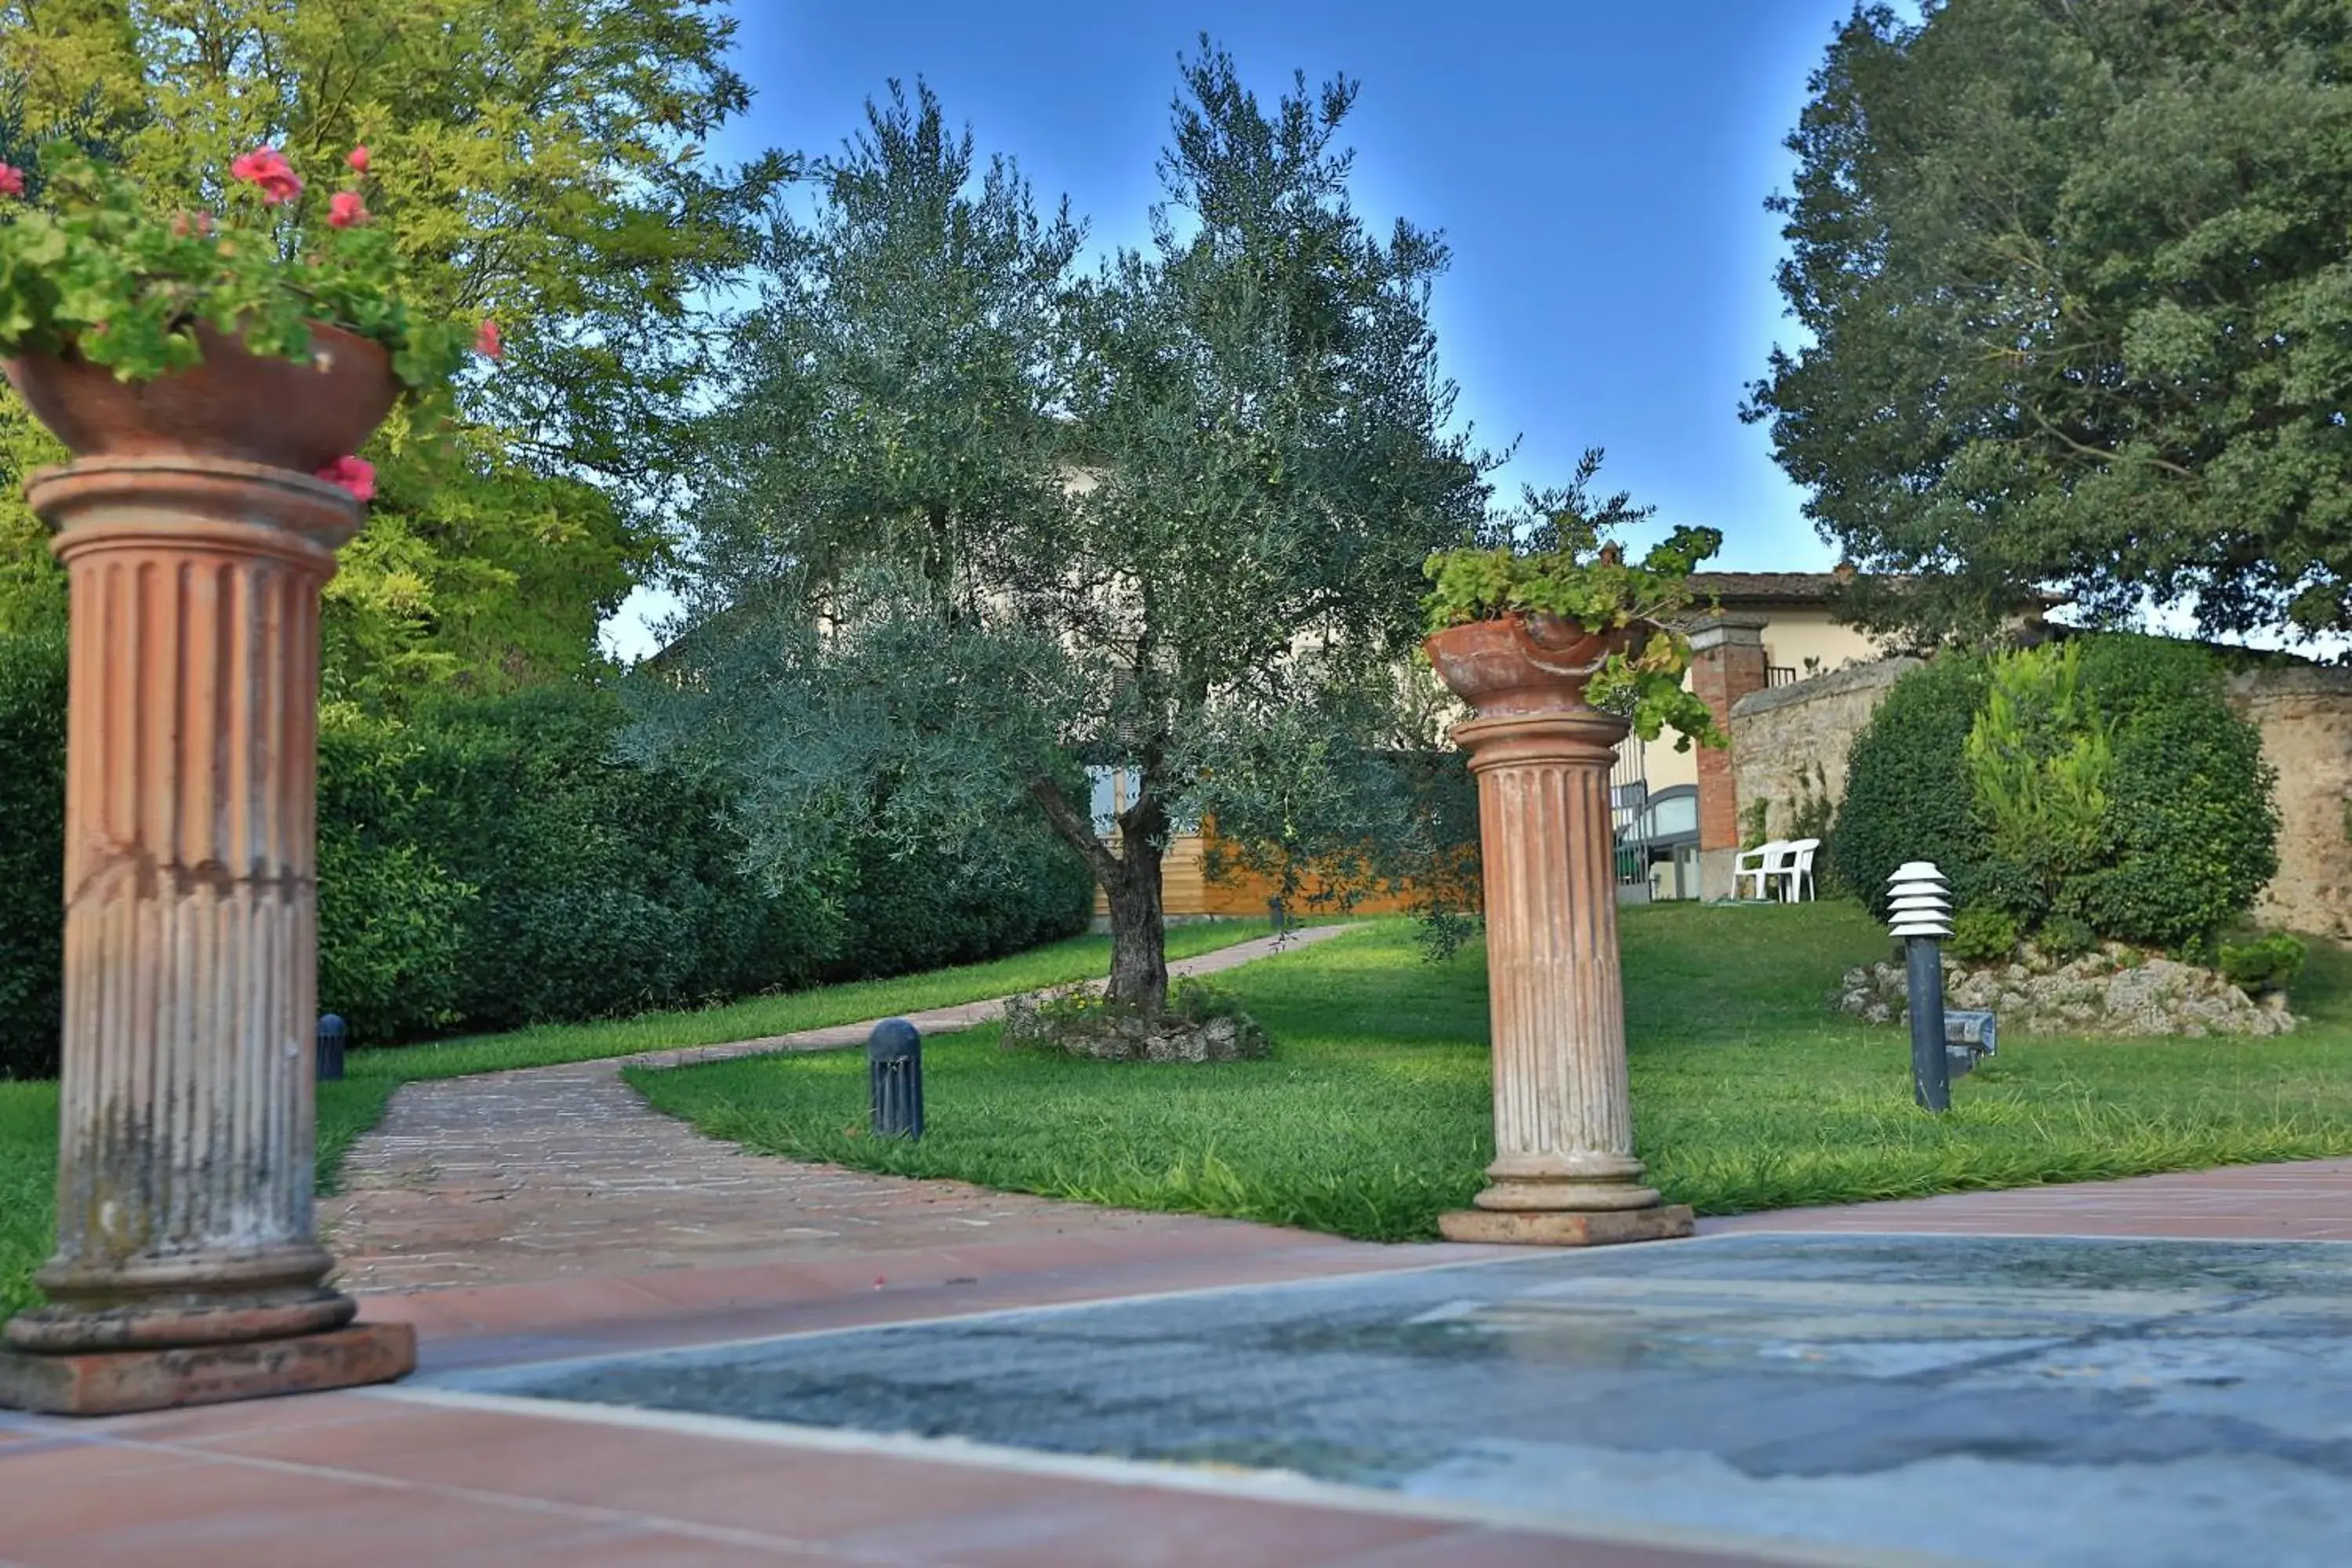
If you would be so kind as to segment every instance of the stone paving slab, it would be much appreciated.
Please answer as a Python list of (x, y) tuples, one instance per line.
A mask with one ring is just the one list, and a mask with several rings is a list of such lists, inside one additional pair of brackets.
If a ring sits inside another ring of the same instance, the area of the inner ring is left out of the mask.
[(790, 1338), (696, 1351), (442, 1375), (426, 1383), (467, 1394), (881, 1434), (1091, 1460), (1265, 1470), (1492, 1511), (1495, 1521), (1573, 1531), (1695, 1530), (1772, 1551), (1858, 1552), (1864, 1559), (2166, 1567), (2249, 1559), (2282, 1568), (2333, 1568), (2352, 1557), (2352, 1249), (2326, 1244), (1754, 1235)]
[[(730, 1266), (1085, 1232), (1115, 1235), (1140, 1230), (1173, 1236), (1222, 1222), (1112, 1210), (939, 1181), (908, 1181), (751, 1154), (709, 1141), (648, 1107), (618, 1076), (624, 1065), (658, 1067), (862, 1044), (872, 1021), (735, 1043), (405, 1085), (345, 1163), (343, 1194), (320, 1203), (321, 1237), (341, 1259), (342, 1288), (359, 1293), (484, 1286), (667, 1268)], [(1212, 974), (1341, 936), (1352, 927), (1317, 925), (1171, 963), (1172, 975)], [(929, 1035), (967, 1028), (1000, 1016), (997, 999), (908, 1015)]]

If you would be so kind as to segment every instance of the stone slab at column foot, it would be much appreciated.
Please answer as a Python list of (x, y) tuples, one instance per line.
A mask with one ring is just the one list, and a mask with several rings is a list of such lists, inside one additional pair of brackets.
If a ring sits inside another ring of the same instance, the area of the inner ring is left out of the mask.
[(394, 1381), (415, 1370), (415, 1326), (404, 1323), (364, 1323), (336, 1331), (276, 1340), (163, 1350), (43, 1354), (0, 1350), (0, 1406), (48, 1415), (100, 1416), (354, 1387)]
[(1591, 1247), (1691, 1237), (1695, 1226), (1694, 1211), (1687, 1205), (1663, 1205), (1644, 1209), (1588, 1212), (1544, 1212), (1475, 1210), (1450, 1211), (1440, 1215), (1439, 1226), (1444, 1238), (1454, 1242), (1560, 1247)]

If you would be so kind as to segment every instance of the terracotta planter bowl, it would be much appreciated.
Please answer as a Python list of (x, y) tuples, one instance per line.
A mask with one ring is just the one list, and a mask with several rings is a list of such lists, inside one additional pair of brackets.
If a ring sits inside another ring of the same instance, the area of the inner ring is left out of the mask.
[(79, 458), (198, 457), (234, 459), (312, 473), (358, 448), (388, 414), (400, 390), (385, 348), (337, 328), (312, 324), (312, 360), (302, 362), (251, 354), (237, 342), (200, 325), (194, 330), (205, 354), (201, 364), (142, 384), (120, 383), (109, 369), (74, 356), (27, 356), (0, 364), (34, 415)]
[(1646, 634), (1645, 627), (1612, 628), (1596, 632), (1553, 616), (1517, 616), (1448, 628), (1428, 637), (1423, 646), (1436, 671), (1451, 690), (1485, 716), (1538, 713), (1582, 704), (1585, 685), (1612, 654), (1635, 648)]

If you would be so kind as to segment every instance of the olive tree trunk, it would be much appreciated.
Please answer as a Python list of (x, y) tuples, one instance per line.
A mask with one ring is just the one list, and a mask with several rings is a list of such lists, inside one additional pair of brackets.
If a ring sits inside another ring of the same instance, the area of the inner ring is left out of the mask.
[(1054, 827), (1086, 860), (1108, 904), (1113, 958), (1106, 994), (1113, 1001), (1151, 1015), (1165, 1009), (1168, 986), (1162, 875), (1167, 820), (1148, 781), (1137, 804), (1118, 818), (1120, 833), (1116, 850), (1096, 835), (1090, 815), (1076, 809), (1050, 778), (1033, 782), (1030, 793)]

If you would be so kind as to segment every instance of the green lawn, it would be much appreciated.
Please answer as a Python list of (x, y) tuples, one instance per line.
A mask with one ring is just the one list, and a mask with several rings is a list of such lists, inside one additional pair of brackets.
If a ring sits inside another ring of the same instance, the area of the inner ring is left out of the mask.
[[(1956, 1085), (1954, 1113), (1936, 1120), (1910, 1106), (1906, 1034), (1840, 1019), (1824, 1004), (1842, 970), (1881, 952), (1884, 937), (1852, 906), (1728, 909), (1669, 906), (1629, 911), (1622, 929), (1639, 1150), (1669, 1196), (1714, 1213), (2098, 1178), (2235, 1163), (2352, 1154), (2352, 954), (2318, 949), (2295, 1001), (2311, 1024), (2281, 1041), (2006, 1039), (2002, 1057)], [(1209, 1068), (1119, 1065), (1002, 1053), (986, 1029), (927, 1047), (927, 1139), (913, 1146), (864, 1138), (864, 1064), (855, 1053), (757, 1059), (628, 1076), (652, 1101), (715, 1136), (765, 1152), (1137, 1207), (1228, 1215), (1389, 1240), (1433, 1236), (1437, 1213), (1467, 1201), (1490, 1154), (1482, 952), (1425, 965), (1399, 921), (1229, 975), (1278, 1042), (1271, 1059)]]
[[(394, 1090), (404, 1082), (626, 1055), (646, 1050), (707, 1045), (854, 1022), (1048, 987), (1104, 974), (1108, 967), (1108, 937), (1080, 936), (995, 961), (908, 976), (823, 987), (696, 1011), (656, 1013), (625, 1020), (541, 1027), (427, 1045), (352, 1053), (344, 1081), (320, 1085), (318, 1100), (318, 1170), (320, 1191), (331, 1191), (347, 1149), (379, 1120)], [(0, 1320), (37, 1300), (29, 1277), (51, 1246), (58, 1095), (54, 1084), (0, 1082)], [(1193, 956), (1266, 933), (1262, 921), (1219, 921), (1171, 927), (1167, 945), (1171, 959)]]

